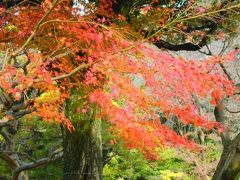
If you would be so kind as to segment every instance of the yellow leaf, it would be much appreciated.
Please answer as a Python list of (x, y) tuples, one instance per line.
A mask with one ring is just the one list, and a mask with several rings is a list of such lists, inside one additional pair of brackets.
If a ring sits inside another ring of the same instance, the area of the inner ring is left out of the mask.
[(50, 90), (52, 91), (48, 91), (46, 92), (41, 94), (35, 101), (39, 103), (40, 102), (46, 103), (50, 103), (54, 102), (58, 100), (60, 96), (60, 94), (59, 90)]

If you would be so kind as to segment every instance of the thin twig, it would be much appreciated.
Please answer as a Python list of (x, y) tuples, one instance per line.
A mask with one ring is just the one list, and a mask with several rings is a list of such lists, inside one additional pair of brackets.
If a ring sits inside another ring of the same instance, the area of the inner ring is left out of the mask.
[(226, 69), (222, 62), (219, 62), (219, 64), (223, 71), (226, 76), (227, 76), (228, 80), (232, 81), (232, 79), (230, 75)]

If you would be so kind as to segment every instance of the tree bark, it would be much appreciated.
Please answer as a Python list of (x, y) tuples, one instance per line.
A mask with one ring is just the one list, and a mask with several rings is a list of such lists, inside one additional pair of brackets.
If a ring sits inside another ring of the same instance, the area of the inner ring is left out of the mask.
[[(240, 132), (232, 141), (229, 134), (228, 129), (226, 129), (222, 134), (221, 132), (221, 136), (223, 147), (223, 151), (219, 162), (215, 172), (213, 176), (213, 180), (239, 180), (240, 172)], [(222, 100), (218, 102), (216, 108), (215, 106), (214, 114), (217, 122), (224, 124), (225, 120), (224, 111), (225, 106), (224, 104), (224, 100)]]
[(79, 97), (82, 97), (81, 93), (75, 91), (70, 99), (66, 102), (65, 111), (66, 114), (73, 124), (76, 130), (72, 132), (65, 130), (64, 137), (64, 176), (63, 180), (101, 180), (103, 167), (102, 162), (102, 151), (101, 128), (101, 121), (95, 118), (96, 109), (93, 105), (85, 114), (78, 110), (76, 113), (76, 109), (81, 109), (84, 107), (84, 99), (79, 100)]
[(216, 170), (213, 177), (213, 180), (238, 180), (240, 176), (240, 134), (238, 134), (229, 144), (224, 146), (223, 152), (222, 154)]

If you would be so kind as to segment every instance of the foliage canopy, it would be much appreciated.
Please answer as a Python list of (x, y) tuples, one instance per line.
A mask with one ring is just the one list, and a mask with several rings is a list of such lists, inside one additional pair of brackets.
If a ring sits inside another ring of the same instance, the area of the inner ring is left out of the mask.
[[(160, 122), (159, 113), (164, 113), (165, 117), (175, 116), (185, 124), (191, 124), (209, 129), (215, 128), (222, 131), (220, 124), (209, 120), (208, 114), (200, 114), (199, 108), (196, 104), (196, 98), (203, 99), (208, 98), (214, 106), (221, 97), (232, 95), (236, 90), (233, 84), (219, 69), (218, 64), (233, 60), (237, 52), (235, 51), (223, 57), (213, 57), (203, 62), (192, 60), (188, 61), (171, 55), (163, 51), (159, 51), (148, 43), (153, 43), (159, 48), (165, 48), (171, 50), (198, 50), (209, 42), (211, 38), (220, 36), (223, 31), (226, 35), (236, 32), (240, 16), (235, 13), (239, 11), (239, 1), (213, 2), (204, 7), (199, 1), (169, 1), (165, 3), (156, 0), (141, 1), (101, 0), (87, 3), (80, 1), (84, 6), (84, 14), (80, 13), (80, 5), (74, 8), (71, 1), (65, 0), (45, 0), (39, 4), (33, 5), (20, 4), (0, 9), (1, 16), (0, 25), (1, 51), (2, 51), (0, 76), (2, 115), (6, 123), (18, 119), (24, 115), (37, 116), (46, 121), (56, 122), (66, 127), (71, 131), (75, 131), (70, 119), (67, 119), (64, 114), (64, 103), (71, 95), (71, 89), (84, 89), (77, 98), (83, 103), (73, 111), (82, 114), (92, 113), (93, 104), (98, 106), (97, 118), (105, 119), (113, 125), (112, 131), (121, 137), (128, 148), (140, 148), (148, 158), (157, 158), (153, 150), (159, 146), (166, 145), (183, 146), (191, 148), (195, 148), (194, 144), (185, 137), (181, 137), (175, 132)], [(134, 83), (136, 79), (141, 79), (141, 82)]]

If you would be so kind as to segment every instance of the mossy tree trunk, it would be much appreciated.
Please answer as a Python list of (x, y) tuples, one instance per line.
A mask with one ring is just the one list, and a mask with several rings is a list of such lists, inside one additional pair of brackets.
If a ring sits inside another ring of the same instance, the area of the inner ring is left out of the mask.
[(102, 150), (101, 127), (101, 120), (96, 119), (96, 107), (91, 104), (89, 109), (85, 114), (81, 111), (84, 107), (84, 103), (87, 99), (82, 98), (87, 93), (82, 90), (73, 92), (70, 99), (66, 102), (65, 111), (66, 114), (73, 124), (76, 130), (72, 132), (65, 130), (64, 137), (64, 176), (63, 180), (101, 180), (103, 167), (102, 162)]

